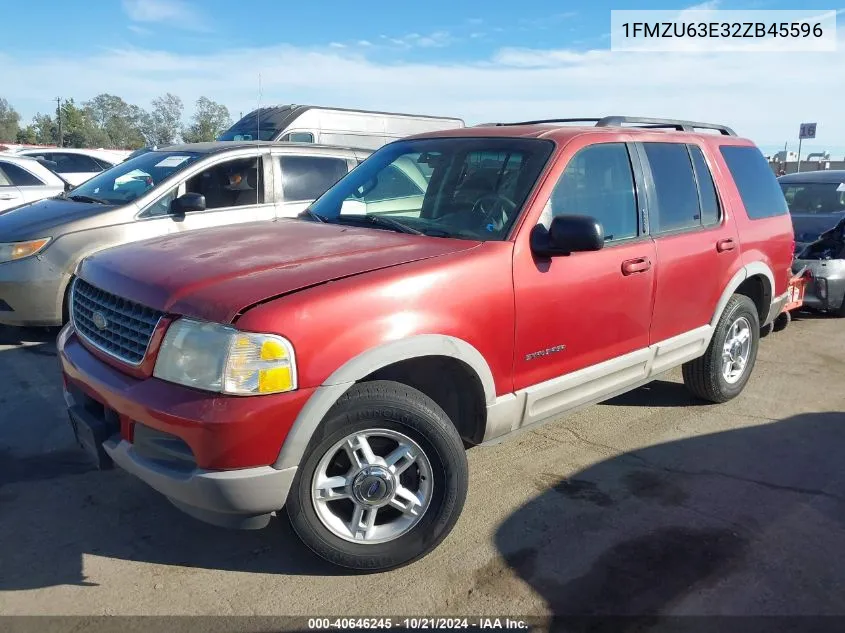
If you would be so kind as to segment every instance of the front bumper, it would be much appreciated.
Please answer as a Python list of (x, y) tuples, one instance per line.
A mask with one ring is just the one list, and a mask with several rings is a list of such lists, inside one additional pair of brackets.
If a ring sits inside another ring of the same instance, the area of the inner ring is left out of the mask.
[(166, 496), (177, 507), (196, 518), (225, 527), (256, 528), (265, 526), (272, 513), (283, 507), (297, 468), (277, 469), (273, 467), (285, 437), (297, 414), (313, 390), (304, 390), (272, 396), (226, 397), (199, 391), (153, 378), (137, 379), (121, 373), (100, 360), (81, 343), (69, 325), (59, 335), (58, 346), (68, 405), (75, 421), (99, 429), (111, 423), (106, 436), (100, 435), (102, 450), (118, 465)]
[(15, 261), (0, 263), (0, 324), (4, 325), (24, 327), (48, 327), (62, 325), (62, 311), (65, 287), (69, 278), (51, 267), (48, 263), (36, 256)]

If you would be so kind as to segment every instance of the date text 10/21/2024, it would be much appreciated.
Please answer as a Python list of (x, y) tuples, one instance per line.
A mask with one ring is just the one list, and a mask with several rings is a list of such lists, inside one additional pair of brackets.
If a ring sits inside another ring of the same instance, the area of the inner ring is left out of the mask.
[(427, 630), (494, 630), (498, 629), (517, 630), (529, 630), (529, 624), (524, 620), (519, 619), (488, 617), (480, 618), (471, 618), (404, 617), (400, 618), (309, 618), (307, 627), (312, 630), (367, 630), (390, 629)]

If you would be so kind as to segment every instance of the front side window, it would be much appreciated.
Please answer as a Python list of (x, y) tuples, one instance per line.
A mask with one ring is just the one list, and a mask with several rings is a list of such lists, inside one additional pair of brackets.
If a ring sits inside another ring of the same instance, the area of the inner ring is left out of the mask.
[(162, 151), (151, 151), (121, 163), (103, 172), (75, 188), (68, 194), (68, 198), (89, 202), (97, 202), (107, 204), (128, 204), (147, 193), (167, 179), (181, 171), (204, 155), (196, 152)]
[(627, 148), (624, 143), (608, 143), (589, 146), (582, 149), (572, 157), (555, 186), (550, 199), (550, 206), (544, 213), (543, 223), (548, 224), (552, 217), (560, 215), (587, 215), (596, 219), (603, 227), (605, 240), (611, 242), (638, 236), (638, 214), (633, 175)]
[[(362, 226), (398, 230), (435, 236), (482, 240), (505, 240), (554, 148), (553, 142), (539, 139), (499, 138), (436, 138), (399, 141), (380, 148), (312, 205), (311, 211), (327, 221)], [(386, 196), (384, 192), (409, 194), (393, 198)]]
[(206, 200), (206, 209), (213, 209), (246, 206), (264, 203), (263, 168), (261, 157), (253, 157), (222, 162), (209, 168), (190, 178), (186, 183), (186, 191), (202, 194)]
[(307, 156), (285, 155), (279, 157), (282, 176), (282, 185), (284, 198), (286, 202), (315, 200), (340, 179), (348, 173), (348, 166), (345, 159), (316, 156)]
[[(26, 170), (14, 164), (3, 162), (0, 165), (0, 173), (4, 174), (5, 178), (9, 185), (22, 187), (29, 186), (41, 186), (45, 184), (38, 178)], [(0, 176), (0, 186), (3, 186), (3, 180)]]
[(649, 217), (651, 233), (663, 233), (695, 227), (702, 224), (700, 204), (690, 156), (686, 145), (674, 143), (644, 143), (643, 145), (651, 171), (656, 193), (656, 205), (652, 202)]
[(785, 215), (789, 212), (784, 195), (772, 170), (762, 153), (756, 147), (723, 145), (720, 150), (736, 185), (748, 216), (752, 219), (759, 219), (781, 215)]
[[(263, 160), (257, 157), (230, 160), (211, 166), (185, 181), (185, 192), (190, 193), (197, 193), (204, 196), (207, 210), (241, 207), (262, 204), (265, 198), (263, 182)], [(170, 214), (170, 203), (175, 199), (178, 193), (178, 186), (174, 188), (144, 211), (143, 217), (154, 217)]]

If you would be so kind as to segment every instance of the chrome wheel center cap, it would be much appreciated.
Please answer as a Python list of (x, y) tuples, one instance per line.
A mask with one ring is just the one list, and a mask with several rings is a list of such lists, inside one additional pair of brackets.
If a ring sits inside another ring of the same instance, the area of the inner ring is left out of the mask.
[(355, 476), (352, 486), (352, 491), (355, 498), (359, 503), (369, 506), (378, 506), (383, 505), (391, 499), (395, 491), (395, 481), (389, 470), (380, 466), (368, 466), (363, 469)]

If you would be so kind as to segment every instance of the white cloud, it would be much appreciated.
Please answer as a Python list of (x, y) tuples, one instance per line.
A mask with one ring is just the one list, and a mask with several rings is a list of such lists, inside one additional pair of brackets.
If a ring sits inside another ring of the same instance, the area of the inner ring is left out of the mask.
[(335, 42), (331, 42), (329, 45), (330, 47), (335, 48), (346, 48), (346, 45), (341, 43)]
[[(694, 119), (724, 123), (761, 144), (782, 146), (785, 140), (793, 141), (800, 121), (816, 121), (819, 125), (818, 144), (843, 145), (845, 122), (840, 113), (845, 96), (845, 57), (838, 53), (615, 53), (605, 49), (586, 51), (503, 48), (486, 60), (474, 62), (399, 63), (380, 48), (339, 49), (327, 46), (320, 49), (285, 46), (235, 49), (188, 55), (138, 48), (92, 52), (83, 57), (0, 53), (0, 81), (6, 98), (28, 119), (37, 111), (50, 112), (56, 93), (82, 102), (104, 91), (146, 107), (152, 98), (171, 91), (189, 105), (202, 94), (226, 104), (233, 113), (254, 108), (256, 75), (261, 72), (264, 103), (291, 102), (460, 116), (469, 122), (622, 114)], [(845, 36), (839, 35), (838, 48), (845, 46)]]
[(197, 8), (183, 0), (123, 0), (122, 5), (125, 12), (130, 19), (135, 22), (163, 24), (175, 28), (190, 30), (208, 30), (208, 24), (204, 16)]

